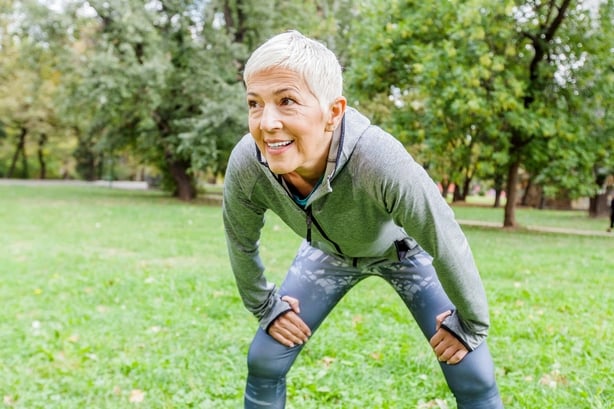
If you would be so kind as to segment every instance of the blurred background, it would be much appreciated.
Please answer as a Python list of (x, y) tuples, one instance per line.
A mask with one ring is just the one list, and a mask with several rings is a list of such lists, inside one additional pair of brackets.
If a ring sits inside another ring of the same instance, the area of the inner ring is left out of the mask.
[(0, 0), (0, 178), (18, 180), (140, 181), (185, 201), (220, 191), (229, 151), (247, 129), (242, 68), (251, 51), (272, 35), (293, 28), (323, 42), (337, 54), (345, 70), (345, 93), (350, 103), (400, 140), (439, 185), (443, 196), (460, 203), (473, 196), (494, 207), (505, 206), (504, 226), (514, 226), (516, 206), (559, 209), (584, 209), (592, 216), (606, 216), (614, 187), (614, 128), (612, 98), (614, 91), (614, 1), (483, 0), (383, 1), (369, 0), (287, 1), (273, 0), (172, 0), (168, 1), (102, 0)]

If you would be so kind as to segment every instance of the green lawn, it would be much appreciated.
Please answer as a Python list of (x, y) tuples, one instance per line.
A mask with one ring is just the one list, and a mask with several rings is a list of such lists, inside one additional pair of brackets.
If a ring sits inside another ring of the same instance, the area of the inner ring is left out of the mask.
[[(155, 192), (133, 192), (101, 188), (0, 186), (0, 393), (6, 408), (240, 408), (245, 374), (245, 354), (257, 324), (241, 305), (228, 264), (219, 207), (180, 203)], [(489, 342), (496, 363), (499, 384), (507, 408), (612, 408), (614, 377), (612, 357), (613, 267), (614, 238), (532, 233), (465, 227), (489, 295), (493, 325)], [(454, 408), (430, 348), (393, 291), (377, 279), (369, 279), (351, 292), (314, 336), (288, 376), (288, 408)], [(271, 280), (280, 281), (300, 241), (271, 214), (262, 237), (262, 252)], [(576, 212), (542, 212), (519, 209), (520, 223), (589, 229), (594, 221)], [(455, 207), (458, 218), (499, 221), (500, 209)], [(604, 231), (607, 221), (601, 219), (594, 229)]]
[[(604, 233), (609, 226), (609, 219), (605, 217), (592, 218), (587, 216), (587, 210), (571, 210), (567, 211), (547, 210), (520, 207), (516, 209), (516, 215), (517, 223), (522, 227), (540, 226), (573, 229), (590, 231)], [(469, 206), (462, 204), (452, 204), (456, 217), (460, 220), (476, 220), (503, 224), (504, 212), (504, 208), (494, 208), (491, 206)]]

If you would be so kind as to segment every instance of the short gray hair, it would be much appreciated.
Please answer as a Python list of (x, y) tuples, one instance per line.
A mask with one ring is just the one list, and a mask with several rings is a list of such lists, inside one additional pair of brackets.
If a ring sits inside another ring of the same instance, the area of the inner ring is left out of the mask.
[(248, 82), (250, 77), (260, 72), (276, 68), (288, 69), (302, 76), (310, 90), (318, 100), (323, 110), (328, 109), (329, 105), (334, 102), (337, 97), (342, 96), (343, 90), (343, 84), (342, 69), (335, 54), (323, 44), (307, 37), (297, 31), (292, 30), (272, 37), (254, 51), (246, 63), (243, 75), (244, 81)]

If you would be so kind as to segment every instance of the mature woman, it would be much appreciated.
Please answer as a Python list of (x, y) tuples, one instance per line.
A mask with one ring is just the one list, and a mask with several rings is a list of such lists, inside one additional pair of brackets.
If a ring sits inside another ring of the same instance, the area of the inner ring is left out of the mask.
[[(355, 110), (348, 107), (342, 93), (342, 72), (335, 55), (323, 45), (294, 31), (275, 36), (258, 48), (247, 62), (244, 73), (249, 113), (249, 132), (232, 151), (225, 180), (223, 215), (229, 254), (238, 289), (246, 308), (256, 316), (260, 325), (249, 350), (245, 408), (283, 408), (286, 400), (285, 376), (305, 343), (343, 296), (356, 284), (368, 276), (378, 276), (389, 282), (403, 300), (432, 347), (459, 408), (501, 408), (502, 404), (495, 380), (492, 360), (485, 341), (489, 325), (488, 308), (484, 290), (467, 240), (435, 185), (420, 165), (415, 162), (400, 143)], [(266, 210), (274, 211), (287, 225), (304, 239), (280, 289), (265, 278), (259, 251), (259, 240)]]

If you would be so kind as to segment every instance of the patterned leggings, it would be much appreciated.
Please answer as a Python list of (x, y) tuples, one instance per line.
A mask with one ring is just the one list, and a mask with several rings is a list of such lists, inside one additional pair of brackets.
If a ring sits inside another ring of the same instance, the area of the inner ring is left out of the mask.
[[(352, 287), (366, 277), (373, 275), (380, 276), (390, 283), (406, 304), (427, 339), (435, 333), (435, 317), (442, 312), (454, 308), (439, 282), (431, 263), (431, 257), (426, 253), (420, 253), (396, 263), (381, 263), (365, 269), (358, 269), (340, 259), (328, 255), (304, 242), (301, 247), (279, 291), (280, 295), (288, 295), (300, 300), (301, 317), (314, 332), (337, 303)], [(270, 408), (284, 408), (286, 397), (285, 377), (302, 348), (299, 344), (291, 349), (278, 343), (260, 328), (252, 341), (248, 356), (248, 375), (244, 401), (245, 409)], [(455, 397), (459, 409), (503, 408), (495, 380), (493, 363), (486, 343), (482, 343), (478, 348), (471, 352), (457, 365), (440, 364), (449, 387)]]

